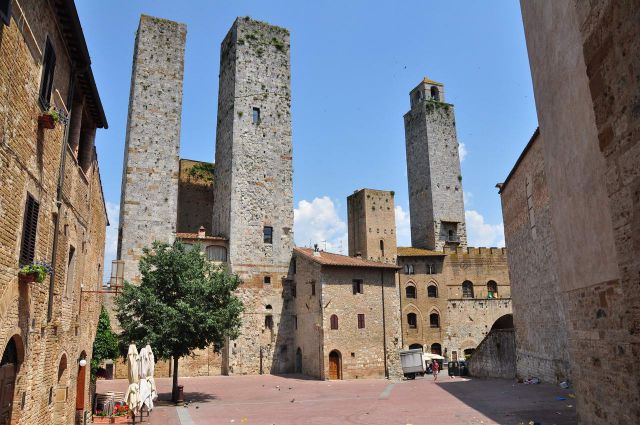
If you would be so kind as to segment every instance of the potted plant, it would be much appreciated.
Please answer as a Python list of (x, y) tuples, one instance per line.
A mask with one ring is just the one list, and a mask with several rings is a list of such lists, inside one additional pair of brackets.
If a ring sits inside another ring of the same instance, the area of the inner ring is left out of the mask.
[(111, 418), (109, 417), (107, 412), (102, 410), (98, 410), (93, 416), (93, 423), (96, 424), (107, 424), (111, 423)]
[(51, 129), (55, 128), (56, 123), (60, 121), (60, 116), (58, 112), (55, 108), (51, 107), (49, 110), (41, 114), (38, 118), (38, 122), (40, 127), (47, 129)]
[(36, 282), (40, 283), (44, 281), (47, 275), (48, 275), (53, 271), (52, 266), (44, 261), (38, 261), (31, 264), (23, 266), (20, 270), (18, 275), (20, 283), (31, 283)]
[(130, 411), (127, 404), (120, 405), (116, 405), (113, 411), (112, 422), (117, 424), (122, 423), (128, 423), (130, 415)]

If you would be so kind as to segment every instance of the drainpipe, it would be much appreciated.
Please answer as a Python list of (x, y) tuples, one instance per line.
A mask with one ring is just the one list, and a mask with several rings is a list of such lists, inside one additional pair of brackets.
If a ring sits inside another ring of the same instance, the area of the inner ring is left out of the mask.
[(59, 175), (57, 187), (56, 204), (57, 211), (56, 218), (54, 225), (54, 232), (52, 258), (52, 272), (50, 276), (47, 312), (47, 322), (51, 322), (52, 318), (53, 301), (55, 285), (56, 268), (58, 245), (58, 236), (61, 217), (62, 198), (66, 160), (66, 149), (69, 138), (69, 123), (73, 106), (73, 102), (76, 80), (76, 73), (72, 71), (70, 79), (70, 95), (67, 99), (71, 99), (67, 115), (68, 118), (65, 124), (65, 130), (61, 149), (60, 160)]
[(385, 307), (384, 284), (384, 269), (381, 269), (381, 284), (382, 306), (382, 314), (383, 336), (384, 363), (385, 378), (389, 378), (388, 366), (387, 362), (386, 329)]

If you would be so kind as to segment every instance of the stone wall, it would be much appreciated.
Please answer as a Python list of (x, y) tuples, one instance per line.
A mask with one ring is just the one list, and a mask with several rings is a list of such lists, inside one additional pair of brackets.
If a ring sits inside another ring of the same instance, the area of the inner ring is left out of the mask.
[(132, 74), (122, 182), (118, 246), (118, 259), (124, 260), (124, 279), (130, 282), (139, 283), (138, 262), (144, 248), (151, 245), (154, 240), (172, 243), (176, 229), (176, 217), (178, 193), (179, 154), (186, 25), (142, 14), (136, 38)]
[(564, 295), (560, 289), (558, 271), (558, 252), (555, 235), (552, 228), (549, 193), (545, 174), (541, 138), (537, 130), (517, 165), (501, 189), (501, 196), (506, 240), (509, 247), (509, 266), (511, 279), (516, 341), (517, 375), (523, 378), (535, 376), (546, 382), (557, 383), (570, 378), (570, 361), (567, 343), (567, 322)]
[(640, 264), (637, 253), (640, 230), (638, 223), (638, 172), (639, 166), (637, 97), (639, 68), (637, 55), (630, 53), (637, 50), (639, 29), (637, 4), (630, 1), (604, 1), (588, 3), (569, 1), (565, 2), (522, 2), (521, 5), (542, 138), (545, 167), (551, 202), (551, 221), (554, 232), (563, 236), (557, 240), (559, 286), (565, 295), (569, 353), (573, 363), (572, 374), (576, 387), (578, 414), (581, 423), (636, 423), (640, 414), (639, 366), (632, 360), (638, 355), (639, 297), (637, 289)]
[[(279, 352), (273, 351), (278, 337), (278, 326), (289, 326), (288, 322), (275, 318), (274, 335), (267, 338), (263, 333), (265, 306), (269, 304), (276, 313), (282, 316), (282, 294), (283, 282), (289, 272), (293, 243), (292, 151), (291, 140), (289, 34), (285, 29), (247, 18), (237, 18), (221, 45), (221, 53), (214, 195), (213, 234), (229, 238), (229, 267), (243, 279), (239, 294), (246, 305), (240, 337), (229, 344), (229, 369), (230, 373), (250, 373), (287, 367), (288, 361), (278, 360)], [(272, 228), (272, 241), (266, 243), (262, 234), (266, 226)]]
[(468, 362), (468, 366), (470, 375), (476, 377), (512, 379), (516, 376), (516, 345), (514, 329), (495, 329), (490, 331), (478, 347)]
[[(80, 41), (81, 33), (61, 33), (72, 20), (63, 22), (59, 16), (69, 20), (69, 11), (65, 6), (37, 0), (13, 0), (13, 17), (8, 26), (0, 25), (0, 332), (0, 349), (4, 352), (10, 340), (16, 343), (18, 363), (13, 400), (11, 423), (20, 425), (73, 424), (77, 413), (91, 409), (88, 368), (80, 368), (78, 362), (83, 356), (90, 360), (100, 306), (99, 294), (85, 292), (101, 288), (105, 234), (107, 219), (93, 137), (96, 126), (106, 127), (97, 93), (80, 83), (80, 79), (92, 78), (90, 66), (77, 77), (75, 95), (70, 102), (70, 69), (81, 60), (68, 55), (69, 43)], [(51, 261), (54, 254), (54, 222), (59, 218), (59, 226), (51, 314), (48, 318), (50, 275), (43, 283), (18, 283), (19, 258), (23, 236), (25, 205), (29, 194), (39, 203), (34, 259)], [(69, 116), (71, 104), (86, 106), (84, 114), (75, 113), (67, 125), (73, 128), (84, 127), (85, 133), (78, 145), (62, 149), (65, 138), (65, 124), (59, 121), (53, 130), (39, 127), (37, 118), (45, 109), (38, 101), (44, 50), (48, 35), (57, 57), (50, 104)], [(60, 165), (63, 158), (66, 163), (60, 209), (56, 207)], [(74, 261), (69, 262), (70, 247), (74, 247)], [(3, 391), (11, 395), (11, 390), (5, 381)]]
[(373, 261), (381, 261), (395, 265), (397, 261), (397, 250), (394, 199), (394, 192), (368, 189), (362, 189), (347, 197), (348, 214), (349, 256), (355, 256), (359, 253), (363, 258)]
[[(197, 232), (200, 227), (204, 226), (206, 233), (211, 235), (211, 214), (213, 210), (213, 175), (209, 175), (207, 171), (200, 171), (213, 167), (213, 164), (205, 162), (185, 159), (180, 159), (179, 166), (179, 176), (177, 210), (177, 232)], [(194, 166), (200, 167), (197, 173), (192, 172)]]
[[(449, 230), (453, 231), (452, 241), (455, 246), (467, 247), (462, 183), (453, 105), (427, 100), (427, 94), (422, 94), (421, 101), (411, 100), (412, 108), (404, 117), (411, 225), (412, 246), (420, 248), (441, 250), (445, 245), (449, 245)], [(441, 85), (425, 80), (411, 92), (414, 97), (418, 93), (427, 93), (430, 99), (430, 86), (440, 89)]]

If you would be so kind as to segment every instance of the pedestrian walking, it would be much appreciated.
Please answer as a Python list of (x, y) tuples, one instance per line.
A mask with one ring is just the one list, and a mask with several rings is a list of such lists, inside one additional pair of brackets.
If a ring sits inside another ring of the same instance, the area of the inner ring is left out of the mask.
[(433, 374), (434, 378), (434, 381), (437, 381), (437, 378), (439, 370), (439, 364), (437, 360), (433, 360), (432, 365)]

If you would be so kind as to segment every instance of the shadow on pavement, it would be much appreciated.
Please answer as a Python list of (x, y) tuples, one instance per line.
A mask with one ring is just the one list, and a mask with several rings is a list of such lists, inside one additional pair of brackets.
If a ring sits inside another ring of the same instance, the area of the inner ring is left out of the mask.
[[(200, 392), (184, 392), (184, 399), (185, 403), (203, 402), (212, 401), (218, 398), (212, 394)], [(163, 393), (159, 393), (158, 398), (157, 404), (161, 406), (174, 405), (171, 401), (171, 392), (167, 392)]]
[(272, 376), (276, 376), (281, 378), (295, 380), (316, 381), (320, 381), (319, 379), (305, 375), (301, 374), (271, 374)]
[(485, 415), (500, 424), (528, 424), (532, 421), (543, 424), (574, 425), (578, 423), (575, 405), (576, 400), (570, 396), (572, 389), (565, 390), (550, 384), (527, 385), (516, 383), (512, 380), (472, 378), (447, 380), (447, 379), (438, 380), (440, 388), (446, 391), (467, 405)]

